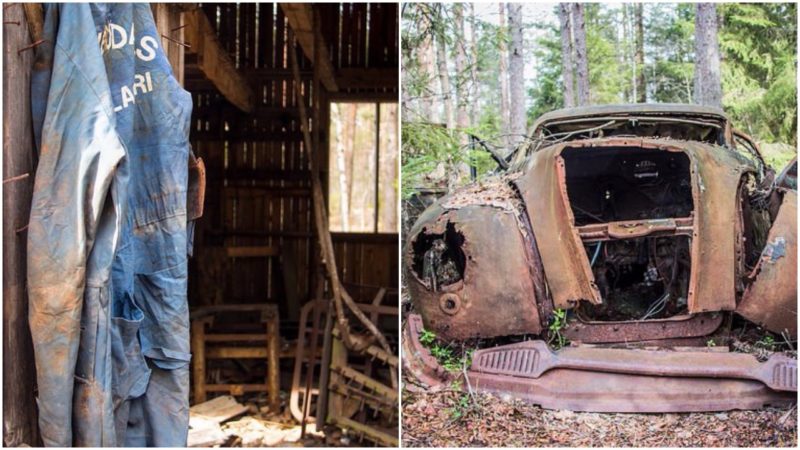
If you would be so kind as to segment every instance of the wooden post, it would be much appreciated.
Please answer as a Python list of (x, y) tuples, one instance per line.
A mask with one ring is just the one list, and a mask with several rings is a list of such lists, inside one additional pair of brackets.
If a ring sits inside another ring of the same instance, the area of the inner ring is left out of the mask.
[(269, 407), (272, 412), (278, 412), (280, 408), (280, 379), (279, 368), (280, 364), (279, 323), (277, 308), (270, 312), (266, 322), (267, 330), (267, 351), (268, 355), (267, 384), (269, 391)]
[(193, 366), (194, 390), (194, 403), (197, 404), (206, 401), (206, 380), (205, 357), (205, 327), (208, 322), (208, 318), (200, 318), (192, 321), (191, 328), (191, 341)]
[[(3, 131), (3, 160), (2, 169), (3, 189), (3, 236), (2, 240), (3, 276), (3, 379), (3, 446), (42, 446), (37, 424), (37, 412), (35, 395), (36, 375), (31, 334), (28, 324), (28, 295), (26, 287), (26, 248), (28, 235), (25, 227), (29, 220), (36, 165), (36, 151), (33, 140), (30, 93), (34, 51), (17, 51), (29, 46), (41, 37), (41, 5), (36, 5), (38, 10), (38, 23), (25, 15), (29, 8), (28, 4), (4, 4), (3, 21), (19, 22), (19, 25), (7, 24), (3, 26)], [(31, 36), (37, 26), (39, 38)]]

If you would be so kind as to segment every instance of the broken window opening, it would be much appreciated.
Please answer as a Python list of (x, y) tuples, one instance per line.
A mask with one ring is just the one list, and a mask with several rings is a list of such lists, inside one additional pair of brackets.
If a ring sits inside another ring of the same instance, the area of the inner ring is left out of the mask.
[(610, 147), (606, 148), (566, 148), (561, 153), (565, 166), (567, 194), (576, 226), (617, 221), (690, 217), (693, 210), (690, 163), (688, 156), (681, 152), (673, 152), (633, 147)]
[(444, 234), (427, 233), (424, 228), (412, 243), (413, 249), (413, 258), (412, 269), (417, 278), (430, 290), (439, 291), (442, 287), (452, 285), (463, 279), (466, 263), (466, 257), (462, 248), (465, 240), (463, 234), (455, 228), (454, 223), (448, 222)]
[(595, 242), (584, 244), (596, 282), (603, 298), (603, 303), (598, 305), (580, 304), (576, 312), (583, 321), (629, 321), (663, 319), (687, 313), (688, 296), (691, 267), (691, 242), (688, 236), (669, 236)]

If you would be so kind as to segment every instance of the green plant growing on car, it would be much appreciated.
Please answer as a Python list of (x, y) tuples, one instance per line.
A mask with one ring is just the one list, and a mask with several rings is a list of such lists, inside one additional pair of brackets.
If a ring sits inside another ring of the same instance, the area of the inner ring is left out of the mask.
[(549, 338), (548, 343), (558, 349), (563, 348), (568, 342), (566, 338), (562, 334), (562, 330), (567, 327), (567, 314), (566, 310), (560, 309), (553, 310), (549, 327)]
[(770, 351), (774, 351), (776, 346), (775, 340), (773, 336), (766, 333), (760, 340), (755, 343), (756, 346), (764, 349)]
[(432, 332), (427, 330), (423, 330), (420, 334), (419, 336), (419, 340), (421, 344), (422, 344), (426, 347), (428, 347), (434, 343), (436, 339), (436, 334)]

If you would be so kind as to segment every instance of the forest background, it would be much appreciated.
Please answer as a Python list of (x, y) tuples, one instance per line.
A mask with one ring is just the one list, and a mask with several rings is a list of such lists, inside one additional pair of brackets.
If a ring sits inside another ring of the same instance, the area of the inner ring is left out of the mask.
[[(797, 12), (795, 3), (639, 4), (480, 4), (404, 3), (402, 7), (402, 186), (404, 199), (423, 189), (449, 190), (470, 180), (469, 165), (479, 178), (496, 167), (489, 153), (479, 147), (470, 148), (469, 134), (476, 136), (502, 155), (524, 136), (529, 125), (539, 115), (568, 105), (630, 103), (689, 103), (714, 104), (698, 92), (708, 80), (707, 71), (717, 69), (721, 95), (717, 100), (731, 119), (734, 127), (754, 137), (769, 164), (779, 172), (797, 153)], [(695, 57), (696, 45), (712, 45), (715, 39), (719, 50)], [(702, 70), (695, 79), (696, 66)]]

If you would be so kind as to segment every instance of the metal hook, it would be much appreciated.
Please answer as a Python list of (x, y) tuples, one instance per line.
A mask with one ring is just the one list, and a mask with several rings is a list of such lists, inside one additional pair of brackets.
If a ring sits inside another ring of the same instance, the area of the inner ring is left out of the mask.
[(46, 41), (45, 39), (41, 39), (37, 41), (28, 46), (22, 48), (18, 50), (18, 55), (22, 53), (22, 52), (36, 47), (42, 44)]
[(179, 26), (170, 30), (171, 32), (175, 32), (175, 31), (179, 30), (188, 26), (188, 24), (184, 24), (184, 25)]
[(16, 176), (3, 180), (2, 184), (5, 184), (11, 182), (18, 181), (26, 178), (29, 177), (30, 173), (26, 173), (21, 175)]
[(22, 227), (15, 230), (15, 233), (19, 233), (28, 229), (29, 225), (30, 224), (26, 224), (26, 225)]
[(187, 43), (181, 42), (163, 34), (161, 36), (166, 39), (179, 45), (183, 46), (187, 48), (191, 48), (191, 45)]
[(11, 24), (20, 25), (20, 22), (18, 21), (4, 21), (3, 24)]

